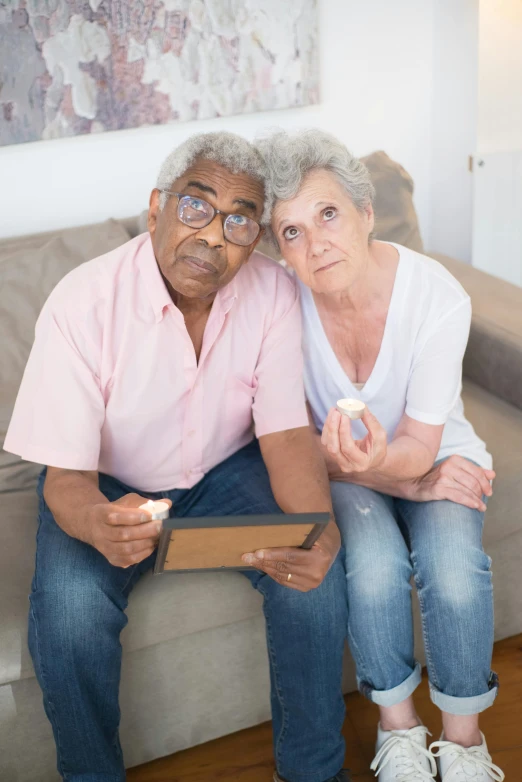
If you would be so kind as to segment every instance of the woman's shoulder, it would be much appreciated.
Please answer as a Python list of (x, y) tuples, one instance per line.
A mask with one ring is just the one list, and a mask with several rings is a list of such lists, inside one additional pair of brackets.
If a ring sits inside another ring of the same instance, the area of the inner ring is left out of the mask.
[(426, 303), (437, 303), (441, 310), (449, 311), (460, 304), (469, 303), (469, 295), (457, 279), (439, 262), (428, 256), (400, 245), (394, 245), (400, 253), (401, 263), (405, 264), (407, 274), (409, 278), (410, 296), (418, 297)]

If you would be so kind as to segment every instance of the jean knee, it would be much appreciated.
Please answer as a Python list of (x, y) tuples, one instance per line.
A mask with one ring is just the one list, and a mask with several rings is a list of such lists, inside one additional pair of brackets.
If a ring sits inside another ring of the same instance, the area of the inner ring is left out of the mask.
[(427, 561), (416, 561), (416, 580), (419, 587), (424, 591), (429, 590), (436, 599), (449, 607), (456, 609), (460, 607), (464, 608), (479, 603), (484, 595), (489, 598), (492, 588), (491, 559), (480, 547), (470, 545), (468, 546), (449, 546), (439, 553), (429, 552)]
[(305, 592), (287, 587), (276, 582), (269, 575), (263, 575), (255, 586), (263, 595), (273, 614), (290, 617), (291, 623), (329, 628), (344, 628), (346, 620), (346, 600), (345, 571), (340, 554), (333, 563), (325, 577), (319, 586)]
[(359, 607), (363, 606), (367, 609), (383, 610), (388, 608), (395, 598), (399, 598), (403, 593), (411, 591), (410, 581), (412, 572), (412, 568), (409, 559), (405, 557), (390, 559), (363, 561), (346, 568), (346, 577), (348, 601), (352, 608), (356, 603)]
[(121, 593), (111, 591), (103, 582), (88, 570), (71, 568), (52, 573), (47, 577), (38, 579), (38, 586), (30, 595), (31, 610), (30, 621), (33, 636), (38, 635), (40, 644), (52, 649), (59, 649), (61, 654), (79, 651), (85, 654), (91, 654), (93, 649), (99, 646), (111, 634), (119, 635), (127, 620), (124, 612), (126, 600)]

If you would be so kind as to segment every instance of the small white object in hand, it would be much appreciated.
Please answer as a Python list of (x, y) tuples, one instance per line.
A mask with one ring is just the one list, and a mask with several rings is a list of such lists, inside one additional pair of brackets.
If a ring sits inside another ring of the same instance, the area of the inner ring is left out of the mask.
[(361, 400), (346, 398), (338, 400), (336, 406), (338, 411), (342, 414), (347, 416), (353, 420), (362, 418), (366, 406)]
[(163, 520), (169, 518), (169, 514), (170, 510), (169, 506), (166, 502), (160, 501), (155, 501), (149, 500), (141, 506), (139, 508), (147, 511), (152, 514), (152, 520)]

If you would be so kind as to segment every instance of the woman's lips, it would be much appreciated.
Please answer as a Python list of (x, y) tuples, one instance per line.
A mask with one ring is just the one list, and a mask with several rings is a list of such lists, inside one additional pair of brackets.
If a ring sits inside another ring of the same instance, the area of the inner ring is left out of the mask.
[(330, 269), (339, 263), (341, 262), (339, 261), (335, 261), (328, 264), (317, 269), (316, 269), (315, 273), (326, 271)]

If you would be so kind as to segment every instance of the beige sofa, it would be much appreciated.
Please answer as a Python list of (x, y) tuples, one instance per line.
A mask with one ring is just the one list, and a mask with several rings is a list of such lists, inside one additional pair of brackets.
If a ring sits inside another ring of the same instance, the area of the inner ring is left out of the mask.
[[(269, 687), (261, 600), (239, 574), (145, 576), (130, 598), (128, 627), (123, 634), (124, 659), (121, 692), (122, 742), (129, 767), (269, 719)], [(498, 477), (487, 517), (485, 542), (494, 564), (497, 639), (522, 632), (522, 609), (518, 574), (522, 552), (522, 290), (450, 259), (440, 258), (472, 295), (474, 310), (471, 338), (464, 366), (466, 412), (494, 454)], [(0, 453), (0, 490), (2, 494), (2, 515), (0, 523), (0, 781), (5, 782), (50, 782), (57, 779), (54, 744), (26, 644), (26, 619), (34, 556), (37, 508), (34, 488), (38, 467)], [(0, 443), (3, 438), (31, 343), (34, 323), (45, 298), (63, 274), (76, 265), (121, 244), (144, 228), (143, 217), (0, 242)], [(422, 249), (411, 198), (412, 184), (406, 172), (379, 152), (367, 160), (377, 183), (378, 236)], [(353, 664), (347, 654), (344, 686), (347, 691), (355, 687)]]

